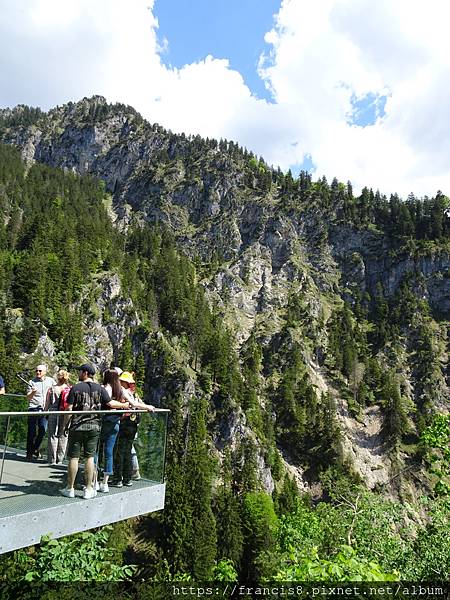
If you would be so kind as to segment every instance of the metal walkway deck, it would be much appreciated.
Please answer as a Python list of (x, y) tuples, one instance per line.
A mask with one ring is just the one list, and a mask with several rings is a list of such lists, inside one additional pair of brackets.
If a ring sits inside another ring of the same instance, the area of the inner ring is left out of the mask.
[(143, 479), (134, 482), (131, 488), (110, 488), (109, 494), (98, 493), (97, 497), (89, 500), (82, 499), (82, 489), (76, 490), (74, 499), (63, 497), (59, 492), (64, 486), (66, 471), (66, 465), (49, 465), (43, 460), (31, 463), (25, 461), (25, 455), (22, 451), (9, 448), (5, 455), (2, 480), (0, 487), (0, 554), (9, 551), (38, 543), (43, 535), (49, 535), (56, 538), (159, 510), (164, 509), (165, 484)]

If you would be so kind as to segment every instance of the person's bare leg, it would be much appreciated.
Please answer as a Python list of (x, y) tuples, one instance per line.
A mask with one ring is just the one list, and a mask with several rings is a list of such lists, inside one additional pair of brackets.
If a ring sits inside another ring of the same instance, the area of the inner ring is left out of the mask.
[(75, 479), (78, 471), (78, 467), (79, 459), (77, 458), (71, 458), (69, 462), (68, 468), (67, 487), (69, 489), (73, 488), (74, 486)]
[(94, 474), (95, 468), (94, 461), (94, 457), (90, 457), (86, 459), (85, 466), (85, 473), (86, 489), (90, 491), (93, 487), (94, 481)]

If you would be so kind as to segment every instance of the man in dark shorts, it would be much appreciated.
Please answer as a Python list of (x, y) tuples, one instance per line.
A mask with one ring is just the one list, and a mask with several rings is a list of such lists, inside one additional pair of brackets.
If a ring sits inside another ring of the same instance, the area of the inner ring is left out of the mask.
[[(96, 494), (94, 483), (94, 474), (95, 470), (94, 459), (96, 454), (102, 419), (102, 414), (90, 414), (83, 415), (72, 415), (70, 420), (67, 453), (69, 460), (67, 486), (61, 493), (65, 496), (71, 498), (75, 498), (74, 484), (78, 469), (79, 460), (82, 454), (85, 458), (85, 471), (86, 487), (82, 498), (87, 499), (94, 498)], [(105, 388), (94, 382), (92, 378), (95, 374), (95, 368), (89, 364), (85, 364), (75, 368), (79, 370), (79, 382), (73, 386), (67, 399), (68, 410), (79, 411), (104, 410), (111, 408), (128, 408), (124, 404), (111, 400)]]

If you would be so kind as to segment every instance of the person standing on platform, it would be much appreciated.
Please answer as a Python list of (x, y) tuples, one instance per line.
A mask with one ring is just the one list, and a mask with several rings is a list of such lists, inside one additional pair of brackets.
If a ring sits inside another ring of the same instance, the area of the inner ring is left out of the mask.
[[(137, 480), (141, 479), (137, 454), (134, 444), (134, 442), (131, 450), (132, 460), (132, 473), (131, 480)], [(139, 397), (136, 390), (136, 383), (129, 383), (128, 391), (132, 396), (134, 400), (140, 401)], [(135, 374), (132, 371), (131, 374), (134, 378)], [(137, 437), (137, 433), (135, 439), (135, 441)]]
[[(82, 454), (85, 458), (85, 479), (86, 487), (82, 498), (89, 499), (96, 497), (95, 480), (95, 466), (94, 459), (97, 453), (98, 444), (102, 420), (102, 414), (89, 413), (85, 415), (80, 414), (72, 415), (70, 420), (67, 454), (69, 460), (67, 486), (61, 493), (65, 496), (71, 498), (75, 498), (74, 485), (78, 469), (79, 458)], [(79, 411), (88, 411), (105, 410), (111, 408), (129, 408), (129, 403), (122, 404), (110, 398), (105, 388), (94, 382), (95, 368), (90, 364), (86, 363), (77, 368), (79, 372), (79, 382), (72, 387), (67, 399), (68, 410)]]
[[(127, 414), (123, 414), (121, 418), (117, 443), (116, 455), (114, 461), (114, 476), (111, 485), (116, 487), (129, 486), (133, 485), (132, 481), (133, 469), (133, 461), (132, 457), (133, 443), (136, 436), (138, 427), (140, 420), (140, 413), (131, 413)], [(145, 410), (151, 412), (155, 410), (154, 406), (143, 403), (138, 397), (134, 397), (129, 387), (135, 384), (133, 373), (124, 371), (119, 378), (121, 384), (124, 389), (123, 393), (129, 404), (134, 409)]]
[(6, 393), (5, 390), (5, 385), (3, 377), (0, 374), (0, 395), (4, 395)]
[[(120, 414), (115, 414), (113, 410), (110, 414), (104, 414), (103, 417), (100, 438), (99, 462), (103, 454), (104, 456), (104, 462), (103, 479), (99, 486), (99, 491), (106, 493), (109, 491), (108, 481), (113, 472), (113, 456), (116, 439), (119, 431)], [(122, 408), (130, 404), (123, 404), (126, 400), (123, 393), (123, 389), (120, 383), (118, 372), (114, 369), (107, 369), (103, 375), (103, 386), (111, 399), (119, 402)]]
[(29, 381), (28, 386), (27, 399), (29, 404), (28, 411), (36, 414), (28, 418), (27, 444), (26, 457), (26, 461), (31, 461), (35, 458), (41, 458), (39, 449), (47, 429), (47, 418), (38, 414), (43, 411), (44, 404), (49, 390), (56, 383), (53, 378), (46, 375), (47, 371), (46, 365), (41, 364), (36, 367), (36, 376)]
[[(48, 435), (47, 460), (49, 464), (61, 464), (64, 458), (67, 444), (67, 434), (65, 431), (65, 425), (66, 417), (63, 415), (50, 415), (48, 419)], [(69, 388), (68, 382), (71, 374), (64, 370), (59, 370), (56, 375), (57, 385), (50, 388), (47, 394), (44, 411), (57, 411), (61, 410), (61, 395), (65, 389), (68, 394)]]

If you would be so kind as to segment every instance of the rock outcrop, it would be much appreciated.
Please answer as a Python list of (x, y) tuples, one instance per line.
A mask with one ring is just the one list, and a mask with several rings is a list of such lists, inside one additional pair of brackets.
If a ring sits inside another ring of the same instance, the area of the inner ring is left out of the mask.
[[(378, 231), (352, 228), (336, 218), (335, 207), (322, 208), (316, 204), (304, 205), (288, 202), (281, 191), (271, 188), (270, 183), (260, 187), (253, 185), (258, 172), (249, 172), (248, 159), (215, 142), (173, 134), (147, 122), (132, 108), (121, 105), (110, 105), (99, 96), (53, 109), (46, 114), (37, 114), (33, 124), (25, 126), (7, 126), (20, 109), (0, 111), (4, 124), (0, 131), (0, 141), (17, 146), (26, 161), (38, 161), (81, 174), (89, 173), (101, 179), (112, 198), (111, 214), (119, 228), (126, 229), (132, 214), (150, 222), (163, 223), (172, 230), (182, 251), (208, 265), (202, 284), (211, 303), (220, 306), (227, 324), (234, 329), (239, 346), (244, 344), (253, 330), (265, 345), (273, 344), (285, 321), (287, 305), (294, 294), (300, 297), (307, 312), (306, 327), (314, 331), (315, 338), (304, 352), (305, 361), (310, 362), (312, 379), (326, 391), (330, 387), (311, 358), (317, 359), (327, 342), (323, 325), (333, 309), (355, 289), (374, 297), (380, 285), (388, 297), (393, 297), (406, 278), (419, 296), (427, 300), (435, 313), (450, 316), (450, 255), (444, 251), (412, 255), (402, 251), (394, 251), (387, 237)], [(96, 315), (86, 321), (85, 339), (99, 367), (107, 366), (114, 358), (114, 349), (120, 345), (129, 331), (139, 325), (139, 317), (116, 275), (106, 273), (95, 283)], [(357, 423), (347, 412), (345, 401), (337, 396), (340, 423), (345, 435), (341, 450), (370, 487), (388, 482), (390, 465), (381, 448), (379, 407), (372, 406), (364, 412), (364, 423)], [(246, 427), (239, 414), (230, 415), (229, 433), (216, 443), (232, 443), (233, 437), (247, 435)], [(274, 484), (261, 456), (257, 455), (258, 471), (266, 489), (270, 492)], [(164, 394), (163, 386), (153, 385), (152, 392), (154, 403), (159, 403)], [(296, 478), (303, 481), (303, 470), (298, 466)], [(194, 391), (187, 385), (182, 393), (187, 397)]]

